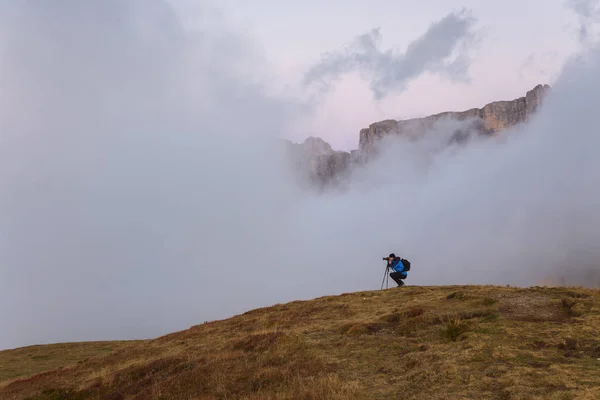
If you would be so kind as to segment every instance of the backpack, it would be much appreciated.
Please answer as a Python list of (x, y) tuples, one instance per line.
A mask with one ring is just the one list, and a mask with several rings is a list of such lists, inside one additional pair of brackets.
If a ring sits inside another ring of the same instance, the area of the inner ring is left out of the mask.
[(404, 271), (410, 271), (411, 267), (411, 262), (403, 258), (401, 258), (401, 260), (405, 268), (404, 267)]

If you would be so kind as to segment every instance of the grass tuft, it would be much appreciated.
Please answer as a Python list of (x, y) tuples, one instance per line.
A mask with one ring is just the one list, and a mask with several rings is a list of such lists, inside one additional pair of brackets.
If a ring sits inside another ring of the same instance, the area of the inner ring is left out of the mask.
[(581, 312), (577, 310), (578, 302), (567, 297), (563, 297), (561, 300), (561, 305), (564, 312), (568, 317), (577, 317), (581, 315)]
[(424, 308), (420, 307), (412, 307), (404, 313), (405, 316), (409, 318), (414, 318), (423, 315), (425, 312)]
[(34, 396), (28, 397), (24, 400), (85, 400), (86, 397), (82, 393), (78, 393), (71, 389), (46, 389), (39, 394)]
[(483, 302), (483, 305), (487, 306), (491, 306), (496, 304), (499, 301), (497, 300), (489, 297), (485, 297), (482, 302)]
[(285, 333), (280, 331), (271, 331), (273, 332), (258, 333), (249, 335), (234, 341), (232, 345), (232, 350), (241, 350), (245, 352), (254, 352), (258, 351), (263, 352), (268, 350), (285, 337)]
[(446, 299), (450, 299), (463, 300), (465, 299), (465, 296), (464, 292), (460, 291), (456, 291), (458, 292), (454, 292), (448, 295), (447, 295)]
[(442, 335), (445, 340), (456, 342), (465, 332), (469, 331), (469, 325), (462, 320), (459, 316), (454, 316), (456, 317), (451, 317), (445, 325), (442, 331)]

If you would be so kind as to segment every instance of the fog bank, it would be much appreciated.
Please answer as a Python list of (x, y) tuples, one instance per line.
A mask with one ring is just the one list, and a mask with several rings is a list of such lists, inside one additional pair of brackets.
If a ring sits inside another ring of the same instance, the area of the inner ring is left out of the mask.
[(380, 257), (393, 251), (410, 259), (414, 266), (407, 283), (417, 285), (484, 283), (530, 285), (549, 277), (579, 284), (593, 282), (586, 274), (598, 271), (598, 162), (594, 152), (598, 140), (592, 107), (599, 101), (600, 51), (596, 46), (568, 65), (533, 122), (503, 135), (501, 140), (475, 141), (464, 147), (441, 147), (445, 126), (415, 144), (391, 139), (381, 159), (356, 174), (349, 192), (318, 196), (297, 186), (291, 178), (280, 137), (294, 117), (305, 111), (292, 100), (270, 97), (253, 71), (268, 71), (249, 42), (231, 28), (214, 20), (195, 33), (183, 29), (176, 10), (161, 0), (109, 1), (95, 3), (63, 2), (59, 5), (33, 1), (0, 6), (0, 321), (0, 348), (60, 341), (122, 339), (151, 337), (264, 305), (336, 293), (379, 288), (385, 267)]

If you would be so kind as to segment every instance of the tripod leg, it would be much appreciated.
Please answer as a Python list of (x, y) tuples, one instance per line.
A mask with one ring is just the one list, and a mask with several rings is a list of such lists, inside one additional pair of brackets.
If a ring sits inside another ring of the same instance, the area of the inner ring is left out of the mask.
[(389, 277), (388, 273), (389, 269), (389, 266), (387, 266), (385, 270), (382, 282), (381, 289), (382, 291), (384, 283), (386, 284), (386, 290), (389, 286), (388, 281), (389, 283)]
[(389, 287), (389, 272), (390, 270), (389, 265), (386, 269), (386, 289), (390, 288)]
[(389, 275), (386, 271), (386, 289), (390, 288), (389, 287)]

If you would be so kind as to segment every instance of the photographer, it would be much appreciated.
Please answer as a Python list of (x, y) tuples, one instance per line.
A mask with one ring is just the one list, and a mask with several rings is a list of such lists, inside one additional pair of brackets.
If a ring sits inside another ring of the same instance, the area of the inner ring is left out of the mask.
[(407, 278), (407, 271), (410, 269), (405, 266), (402, 259), (398, 257), (392, 252), (388, 257), (384, 257), (383, 260), (387, 260), (389, 268), (395, 272), (391, 272), (389, 276), (398, 284), (398, 287), (406, 285), (402, 280)]

